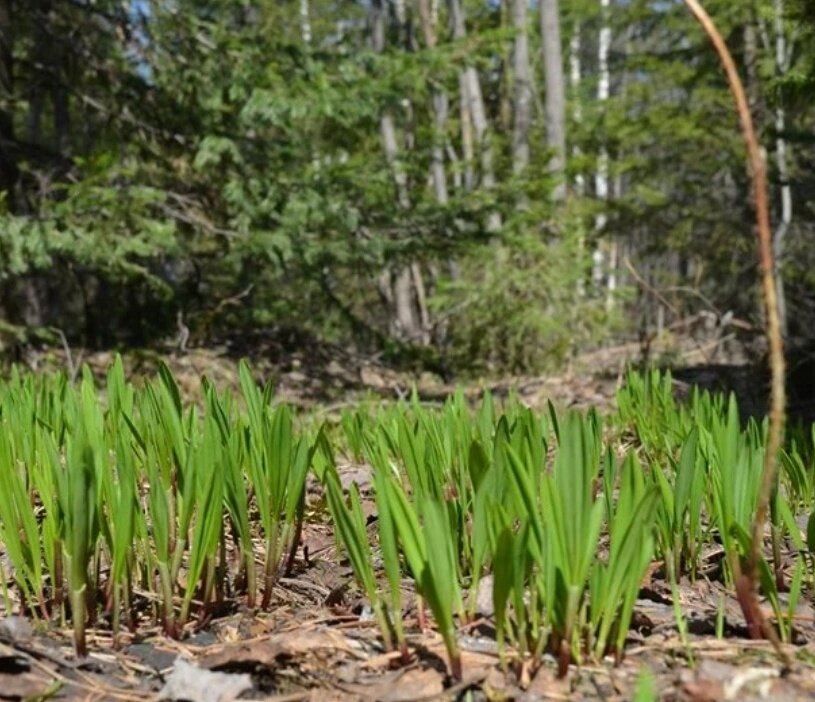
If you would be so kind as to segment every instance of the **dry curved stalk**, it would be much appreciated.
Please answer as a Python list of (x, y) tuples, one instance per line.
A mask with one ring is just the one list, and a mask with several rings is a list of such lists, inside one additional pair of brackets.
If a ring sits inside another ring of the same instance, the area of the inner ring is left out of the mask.
[(766, 331), (769, 347), (769, 359), (771, 374), (771, 393), (768, 437), (758, 501), (752, 529), (751, 548), (745, 572), (735, 572), (737, 594), (749, 628), (759, 628), (772, 643), (785, 664), (790, 662), (781, 647), (777, 632), (763, 616), (756, 597), (758, 564), (760, 560), (765, 526), (778, 469), (778, 456), (783, 436), (785, 413), (785, 363), (778, 308), (778, 301), (774, 274), (775, 266), (770, 223), (766, 167), (755, 130), (745, 91), (733, 58), (711, 18), (697, 0), (684, 0), (685, 4), (702, 26), (716, 49), (728, 79), (730, 89), (736, 103), (751, 170), (754, 192), (760, 268), (766, 316)]

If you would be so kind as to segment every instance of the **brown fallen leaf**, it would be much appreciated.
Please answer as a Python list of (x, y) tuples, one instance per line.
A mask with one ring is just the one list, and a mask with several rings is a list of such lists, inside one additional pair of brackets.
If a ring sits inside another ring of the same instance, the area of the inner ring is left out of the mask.
[(414, 668), (371, 678), (367, 681), (343, 685), (344, 690), (358, 695), (363, 699), (381, 702), (411, 702), (416, 700), (440, 695), (444, 689), (444, 676), (437, 670), (430, 668), (421, 669)]
[(549, 667), (541, 665), (534, 674), (530, 683), (523, 693), (516, 698), (520, 702), (531, 702), (542, 699), (553, 700), (566, 700), (571, 698), (570, 681), (566, 678), (558, 678), (556, 671)]
[(722, 684), (718, 682), (710, 680), (698, 680), (684, 683), (681, 687), (683, 695), (682, 699), (687, 700), (687, 702), (718, 702), (724, 699), (724, 690)]
[(15, 673), (0, 673), (0, 700), (24, 700), (38, 698), (44, 695), (48, 689), (56, 681), (50, 680), (31, 672), (19, 672)]
[[(357, 695), (335, 690), (330, 690), (319, 688), (313, 688), (308, 694), (302, 698), (308, 702), (362, 702), (364, 698)], [(287, 700), (284, 699), (279, 702), (294, 702), (291, 699)], [(275, 698), (271, 698), (272, 699), (265, 702), (275, 702)]]
[(234, 666), (243, 666), (252, 664), (263, 667), (273, 667), (282, 659), (301, 658), (312, 654), (317, 651), (332, 652), (353, 653), (345, 637), (339, 632), (327, 629), (297, 629), (292, 631), (276, 634), (266, 638), (222, 645), (210, 650), (197, 660), (205, 668), (216, 669)]

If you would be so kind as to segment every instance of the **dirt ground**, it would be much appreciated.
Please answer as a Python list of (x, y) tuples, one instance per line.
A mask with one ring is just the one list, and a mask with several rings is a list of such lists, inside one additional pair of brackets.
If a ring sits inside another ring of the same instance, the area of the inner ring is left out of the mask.
[[(362, 355), (346, 348), (303, 339), (260, 333), (254, 338), (231, 339), (205, 348), (191, 348), (182, 353), (173, 348), (128, 351), (124, 356), (126, 371), (135, 382), (154, 376), (160, 360), (168, 364), (188, 401), (200, 398), (201, 378), (206, 375), (218, 388), (239, 391), (237, 361), (247, 357), (258, 381), (274, 383), (276, 400), (304, 409), (317, 409), (324, 414), (362, 401), (395, 400), (407, 396), (415, 385), (423, 402), (440, 403), (458, 388), (475, 401), (488, 389), (499, 398), (515, 392), (530, 406), (543, 408), (550, 399), (560, 407), (610, 409), (628, 365), (646, 365), (672, 369), (680, 395), (694, 385), (713, 390), (736, 393), (746, 414), (761, 415), (766, 405), (766, 380), (761, 370), (748, 360), (757, 357), (753, 342), (738, 342), (720, 335), (669, 337), (661, 341), (633, 342), (606, 347), (575, 357), (558, 374), (444, 378), (429, 372), (413, 373), (394, 369), (376, 357)], [(101, 381), (112, 361), (115, 353), (72, 349), (26, 347), (16, 360), (19, 366), (34, 372), (62, 370), (75, 378), (86, 364)], [(815, 369), (804, 365), (792, 381), (791, 412), (802, 414), (815, 406), (815, 392), (795, 392), (803, 377), (815, 379)], [(793, 372), (801, 364), (791, 362)]]
[[(681, 605), (689, 626), (685, 638), (678, 631), (669, 589), (656, 563), (641, 592), (623, 661), (588, 661), (571, 669), (567, 679), (557, 679), (555, 660), (547, 658), (537, 670), (510, 655), (503, 661), (496, 647), (489, 601), (483, 603), (479, 619), (460, 633), (465, 680), (455, 683), (448, 675), (443, 644), (433, 630), (420, 631), (415, 611), (405, 612), (412, 660), (407, 665), (382, 648), (369, 608), (356, 588), (350, 568), (339, 555), (324, 516), (315, 511), (305, 530), (294, 573), (278, 582), (270, 612), (251, 612), (230, 601), (209, 621), (190, 624), (181, 640), (170, 640), (148, 626), (123, 635), (116, 649), (104, 621), (89, 633), (89, 658), (79, 661), (73, 655), (70, 632), (56, 624), (33, 623), (4, 611), (0, 597), (0, 700), (188, 700), (202, 702), (242, 699), (286, 701), (375, 700), (390, 702), (413, 700), (606, 700), (653, 699), (644, 693), (653, 688), (657, 699), (699, 702), (722, 700), (815, 700), (815, 611), (808, 601), (799, 606), (794, 642), (786, 645), (793, 666), (785, 671), (768, 644), (749, 640), (738, 603), (718, 582), (722, 553), (714, 550), (706, 555), (702, 576), (694, 583), (680, 582)], [(405, 396), (414, 382), (424, 402), (440, 403), (454, 388), (433, 375), (411, 376), (337, 350), (312, 349), (281, 355), (262, 351), (253, 355), (253, 367), (259, 378), (274, 380), (279, 399), (328, 415), (359, 401), (389, 400)], [(548, 398), (561, 407), (597, 407), (610, 411), (626, 363), (637, 355), (631, 347), (577, 360), (570, 372), (550, 377), (518, 377), (469, 384), (464, 391), (475, 400), (488, 388), (499, 397), (513, 390), (532, 406), (543, 406)], [(151, 353), (129, 355), (125, 364), (134, 379), (150, 375), (161, 357), (166, 359), (189, 399), (198, 398), (202, 374), (220, 387), (238, 388), (234, 355), (222, 348), (163, 356)], [(764, 386), (754, 371), (732, 364), (694, 366), (691, 346), (677, 388), (680, 393), (696, 382), (709, 387), (736, 391), (760, 413)], [(24, 361), (34, 372), (61, 367), (73, 374), (85, 362), (101, 377), (113, 357), (109, 354), (33, 350)], [(364, 466), (345, 465), (341, 471), (345, 482), (357, 481), (365, 497), (369, 474)], [(724, 612), (723, 638), (716, 637), (716, 621)]]

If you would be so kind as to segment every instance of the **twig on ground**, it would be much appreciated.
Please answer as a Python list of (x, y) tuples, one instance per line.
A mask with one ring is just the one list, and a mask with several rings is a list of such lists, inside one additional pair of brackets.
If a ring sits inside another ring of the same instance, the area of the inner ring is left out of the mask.
[[(762, 614), (757, 602), (758, 565), (762, 557), (765, 527), (778, 469), (778, 454), (781, 448), (784, 426), (786, 404), (785, 387), (785, 362), (779, 314), (769, 210), (769, 200), (766, 167), (754, 126), (747, 96), (733, 58), (723, 38), (708, 14), (697, 0), (684, 0), (685, 4), (702, 26), (716, 49), (726, 74), (739, 116), (751, 170), (755, 204), (759, 258), (766, 319), (766, 331), (769, 347), (769, 359), (771, 374), (771, 393), (768, 436), (762, 477), (752, 531), (751, 547), (743, 575), (746, 579), (739, 589), (739, 599), (748, 624), (757, 623), (787, 667), (792, 662), (786, 651), (782, 648), (778, 633)], [(735, 572), (737, 585), (742, 574)], [(750, 617), (758, 616), (758, 622), (751, 622)]]

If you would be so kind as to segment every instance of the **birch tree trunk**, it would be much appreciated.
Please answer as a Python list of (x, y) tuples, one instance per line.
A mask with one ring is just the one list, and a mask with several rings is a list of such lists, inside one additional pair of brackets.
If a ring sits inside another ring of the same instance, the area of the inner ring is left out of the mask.
[[(614, 307), (620, 282), (619, 277), (621, 273), (619, 263), (622, 257), (620, 253), (622, 246), (618, 237), (613, 234), (607, 237), (608, 253), (608, 258), (606, 288), (606, 307), (609, 311)], [(624, 175), (618, 171), (614, 176), (612, 188), (612, 198), (617, 201), (621, 200), (623, 196), (625, 185)], [(631, 43), (631, 27), (626, 27), (622, 33), (621, 42), (624, 54), (623, 66), (627, 65), (627, 58), (633, 51)], [(628, 87), (628, 74), (624, 67), (618, 79), (618, 93), (625, 103)], [(605, 70), (610, 79), (607, 56), (606, 58)], [(608, 101), (610, 86), (604, 99)], [(622, 158), (622, 148), (618, 153), (618, 158)]]
[[(776, 265), (775, 280), (777, 291), (779, 320), (782, 333), (786, 336), (788, 332), (788, 314), (781, 265), (783, 261), (786, 239), (793, 220), (793, 195), (790, 180), (790, 146), (786, 137), (787, 117), (783, 89), (780, 84), (776, 87), (775, 104), (773, 110), (773, 124), (775, 132), (775, 159), (779, 184), (778, 222), (773, 235), (773, 246)], [(794, 45), (794, 39), (789, 38), (785, 20), (785, 0), (773, 0), (772, 32), (767, 28), (767, 23), (760, 18), (758, 24), (764, 50), (773, 57), (774, 72), (776, 79), (783, 78), (789, 71), (792, 64)]]
[(407, 11), (406, 7), (405, 0), (391, 0), (393, 5), (398, 24), (403, 29), (407, 21)]
[[(774, 117), (776, 136), (776, 163), (780, 185), (780, 215), (778, 225), (774, 233), (773, 243), (776, 266), (776, 281), (781, 332), (786, 336), (788, 331), (788, 319), (782, 272), (779, 266), (783, 260), (785, 242), (793, 217), (793, 200), (790, 182), (788, 145), (785, 135), (787, 124), (783, 92), (779, 86)], [(775, 68), (777, 76), (782, 76), (788, 72), (791, 63), (792, 53), (787, 44), (786, 30), (784, 24), (784, 0), (774, 0), (775, 54)]]
[(745, 23), (743, 30), (744, 54), (744, 60), (746, 76), (746, 88), (749, 105), (754, 118), (762, 122), (763, 112), (761, 104), (761, 84), (759, 76), (759, 50), (755, 25), (752, 18)]
[[(573, 108), (572, 113), (575, 124), (581, 124), (583, 118), (581, 89), (582, 81), (582, 27), (580, 22), (575, 22), (569, 48), (569, 69), (570, 87), (573, 98)], [(586, 193), (586, 178), (582, 172), (576, 172), (574, 184), (576, 194), (583, 197)], [(579, 145), (574, 144), (571, 150), (573, 157), (579, 157), (583, 154)]]
[[(445, 204), (449, 203), (449, 198), (445, 168), (445, 131), (449, 113), (449, 102), (446, 93), (434, 86), (431, 90), (431, 99), (434, 117), (434, 125), (431, 170), (435, 198), (440, 204)], [(429, 0), (418, 0), (419, 13), (425, 45), (430, 49), (435, 48), (436, 44), (434, 14)]]
[(550, 170), (555, 175), (557, 180), (553, 195), (555, 201), (562, 201), (566, 195), (565, 169), (566, 161), (566, 104), (559, 8), (559, 0), (540, 0), (540, 19), (542, 43), (542, 54), (545, 76), (545, 112), (547, 143), (553, 154), (550, 163)]
[[(462, 100), (471, 121), (474, 141), (477, 145), (480, 157), (481, 173), (481, 185), (485, 190), (493, 189), (496, 183), (494, 171), (493, 149), (489, 137), (489, 126), (479, 77), (475, 66), (469, 65), (463, 71), (460, 78)], [(466, 25), (461, 0), (447, 0), (453, 29), (453, 39), (460, 41), (466, 38)], [(488, 230), (495, 231), (501, 227), (500, 213), (491, 213), (488, 219)]]
[(301, 33), (301, 37), (304, 43), (307, 47), (311, 45), (312, 41), (312, 30), (310, 16), (309, 0), (299, 0), (299, 14)]
[[(498, 112), (497, 120), (500, 130), (504, 133), (511, 133), (513, 128), (513, 97), (512, 93), (513, 85), (513, 42), (508, 41), (501, 44), (500, 53), (501, 72)], [(500, 0), (500, 27), (502, 31), (512, 28), (512, 5), (515, 0)]]
[(459, 74), (460, 114), (460, 122), (464, 183), (465, 189), (469, 191), (475, 187), (475, 178), (474, 163), (475, 155), (473, 131), (469, 105), (470, 101), (465, 72)]
[[(602, 111), (610, 96), (610, 74), (608, 62), (611, 44), (611, 29), (609, 25), (609, 15), (610, 0), (600, 0), (602, 18), (602, 22), (599, 34), (598, 53), (598, 77), (597, 100)], [(604, 209), (609, 193), (609, 158), (605, 142), (602, 142), (599, 150), (595, 178), (595, 194), (600, 203), (600, 209), (595, 219), (595, 232), (599, 237), (604, 233), (607, 223), (607, 216)], [(600, 288), (603, 284), (605, 263), (602, 241), (598, 241), (593, 256), (593, 280), (596, 288)]]
[[(412, 271), (410, 266), (400, 266), (383, 277), (381, 284), (390, 286), (390, 290), (385, 293), (386, 299), (391, 299), (394, 308), (389, 331), (395, 338), (414, 343), (422, 339), (422, 330), (415, 302)], [(396, 188), (398, 206), (405, 210), (410, 208), (410, 201), (407, 175), (399, 159), (399, 147), (393, 115), (385, 109), (380, 119), (380, 131), (386, 159), (391, 168)], [(385, 44), (385, 10), (382, 0), (371, 0), (371, 29), (373, 50), (378, 53), (383, 53)]]
[[(575, 22), (572, 31), (569, 47), (569, 80), (572, 97), (574, 123), (579, 125), (582, 120), (582, 97), (580, 93), (582, 78), (582, 66), (581, 55), (582, 47), (581, 26), (580, 22)], [(586, 188), (586, 180), (582, 172), (576, 172), (574, 184), (575, 193), (581, 198), (585, 196)], [(578, 245), (581, 259), (585, 253), (586, 244), (583, 221), (581, 217), (577, 225), (580, 229)], [(582, 274), (577, 281), (577, 293), (580, 298), (584, 297), (586, 292), (586, 282)], [(570, 150), (573, 156), (578, 158), (581, 154), (581, 148), (575, 143)]]
[(529, 45), (527, 29), (527, 0), (511, 0), (511, 21), (515, 34), (513, 50), (514, 93), (513, 98), (513, 141), (512, 158), (513, 172), (517, 175), (526, 169), (530, 160), (529, 135), (531, 120), (532, 97), (531, 84), (531, 70), (529, 56)]

